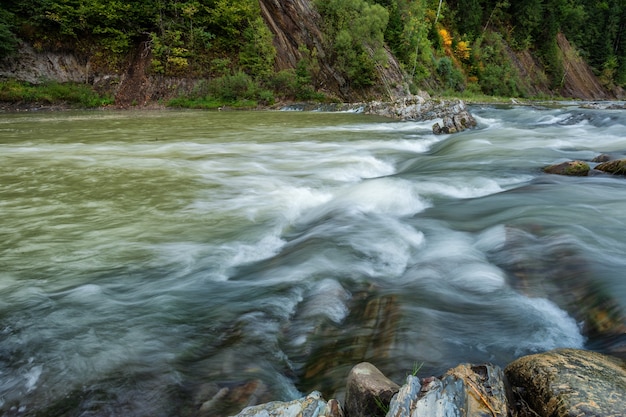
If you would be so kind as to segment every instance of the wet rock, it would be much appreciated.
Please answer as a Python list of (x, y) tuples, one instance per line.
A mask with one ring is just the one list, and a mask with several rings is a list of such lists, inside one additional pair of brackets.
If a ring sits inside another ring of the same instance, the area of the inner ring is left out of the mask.
[(442, 122), (443, 126), (440, 126), (438, 122), (433, 125), (433, 133), (438, 134), (450, 134), (459, 132), (472, 127), (476, 126), (476, 121), (467, 111), (463, 110), (456, 113), (451, 116), (448, 115), (444, 116)]
[(441, 378), (429, 378), (424, 380), (422, 385), (415, 376), (407, 376), (407, 382), (393, 399), (390, 405), (387, 417), (403, 417), (416, 416), (425, 417), (448, 416), (463, 417), (467, 416), (478, 417), (506, 416), (508, 412), (508, 406), (503, 372), (499, 367), (492, 365), (476, 365), (462, 364), (450, 370)]
[(626, 176), (626, 159), (619, 159), (617, 160), (613, 160), (601, 163), (594, 168), (598, 170), (615, 175), (619, 175)]
[(626, 402), (626, 374), (624, 361), (593, 352), (571, 349), (560, 349), (554, 351), (523, 357), (506, 366), (505, 372), (517, 400), (521, 415), (533, 415), (545, 417), (596, 416), (596, 417), (623, 416)]
[(307, 396), (300, 399), (288, 402), (272, 402), (255, 406), (247, 407), (240, 412), (236, 417), (343, 417), (343, 411), (336, 400), (325, 401), (319, 392), (313, 392)]
[(453, 133), (464, 130), (471, 127), (476, 126), (476, 121), (468, 111), (465, 104), (462, 100), (455, 100), (449, 101), (445, 100), (433, 99), (426, 93), (422, 93), (418, 95), (407, 96), (391, 102), (371, 102), (364, 106), (363, 112), (366, 114), (371, 114), (383, 116), (395, 119), (423, 121), (443, 118), (443, 128), (436, 123), (437, 128), (433, 127), (435, 133)]
[(582, 161), (570, 161), (548, 166), (544, 168), (544, 172), (550, 174), (562, 175), (571, 176), (587, 176), (590, 170), (590, 166), (586, 162)]
[(395, 417), (410, 416), (415, 399), (419, 397), (422, 386), (420, 382), (420, 379), (413, 375), (409, 375), (406, 379), (406, 383), (402, 386), (398, 392), (393, 398), (389, 406), (389, 409), (386, 417)]
[(345, 403), (346, 414), (350, 417), (385, 416), (387, 408), (392, 398), (399, 390), (400, 386), (390, 380), (379, 370), (371, 363), (363, 362), (352, 368), (347, 381), (347, 389)]

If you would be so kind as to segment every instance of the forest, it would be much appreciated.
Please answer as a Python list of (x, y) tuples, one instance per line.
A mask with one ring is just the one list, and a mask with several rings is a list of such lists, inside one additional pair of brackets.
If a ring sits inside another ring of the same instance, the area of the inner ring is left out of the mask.
[[(528, 50), (544, 64), (546, 81), (556, 89), (563, 81), (565, 69), (557, 47), (557, 33), (563, 33), (607, 88), (626, 87), (626, 3), (622, 0), (329, 0), (312, 0), (322, 18), (326, 49), (334, 67), (350, 81), (351, 89), (366, 88), (376, 83), (375, 67), (385, 64), (384, 44), (390, 49), (408, 75), (412, 89), (454, 94), (462, 92), (509, 97), (525, 97), (529, 95), (506, 53), (507, 49), (515, 51)], [(274, 71), (275, 48), (272, 34), (262, 17), (258, 0), (149, 0), (138, 2), (111, 0), (5, 0), (0, 11), (0, 58), (14, 55), (22, 39), (37, 49), (71, 50), (88, 58), (94, 68), (119, 72), (133, 50), (142, 45), (151, 55), (149, 73), (210, 80), (202, 92), (226, 101), (244, 97), (272, 100), (277, 93), (285, 98), (305, 99), (322, 98), (312, 77), (317, 66), (315, 51), (308, 51), (294, 69)]]

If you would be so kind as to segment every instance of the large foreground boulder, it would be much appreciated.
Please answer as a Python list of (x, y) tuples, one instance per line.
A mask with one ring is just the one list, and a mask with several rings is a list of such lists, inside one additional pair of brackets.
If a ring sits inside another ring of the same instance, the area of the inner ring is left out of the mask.
[(397, 384), (390, 380), (379, 370), (374, 365), (364, 362), (353, 367), (348, 377), (345, 404), (346, 414), (350, 417), (362, 417), (385, 416), (385, 410), (388, 406), (393, 396), (397, 393), (400, 388)]
[(408, 417), (412, 416), (427, 417), (452, 416), (459, 417), (481, 417), (508, 416), (508, 405), (504, 380), (504, 375), (501, 369), (494, 365), (476, 365), (462, 364), (450, 370), (440, 378), (428, 378), (420, 381), (414, 376), (407, 377), (407, 382), (391, 402), (387, 417)]
[(523, 415), (534, 415), (542, 417), (613, 417), (626, 415), (626, 377), (625, 362), (618, 359), (593, 352), (573, 349), (559, 349), (554, 351), (523, 357), (513, 362), (505, 368), (505, 374), (517, 399), (520, 408), (526, 408)]

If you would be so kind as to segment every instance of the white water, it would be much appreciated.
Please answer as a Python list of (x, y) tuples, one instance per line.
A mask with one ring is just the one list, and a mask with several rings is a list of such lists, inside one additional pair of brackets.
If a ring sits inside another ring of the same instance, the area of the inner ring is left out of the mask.
[[(626, 157), (626, 116), (624, 110), (584, 110), (574, 106), (559, 108), (472, 108), (480, 123), (476, 129), (451, 136), (433, 136), (430, 123), (396, 122), (362, 115), (290, 112), (80, 112), (0, 115), (0, 409), (6, 415), (198, 415), (209, 386), (225, 387), (257, 379), (265, 383), (272, 399), (288, 399), (308, 389), (341, 390), (347, 370), (357, 361), (369, 360), (400, 380), (417, 363), (424, 363), (423, 372), (440, 373), (460, 362), (492, 362), (502, 365), (518, 356), (559, 347), (611, 347), (609, 342), (588, 340), (567, 299), (559, 296), (559, 281), (574, 279), (583, 293), (607, 292), (622, 309), (626, 303), (626, 259), (626, 178), (606, 176), (579, 178), (549, 176), (541, 172), (543, 166), (572, 159), (590, 159), (603, 152)], [(384, 358), (371, 353), (343, 359), (321, 379), (302, 380), (302, 373), (310, 356), (339, 348), (360, 351), (354, 340), (367, 340), (368, 329), (349, 315), (364, 291), (371, 297), (393, 297), (398, 318)], [(526, 272), (520, 283), (520, 264)]]

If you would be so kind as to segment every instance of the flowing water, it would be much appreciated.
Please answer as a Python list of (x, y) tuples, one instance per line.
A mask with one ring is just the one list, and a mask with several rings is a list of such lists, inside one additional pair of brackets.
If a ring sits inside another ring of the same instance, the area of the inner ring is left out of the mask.
[[(239, 410), (219, 411), (220, 398), (238, 386), (253, 392), (241, 402), (291, 399), (313, 389), (340, 396), (348, 369), (361, 360), (373, 362), (399, 383), (415, 364), (423, 364), (420, 373), (437, 375), (463, 361), (504, 364), (519, 356), (563, 346), (620, 351), (621, 311), (626, 305), (626, 178), (603, 175), (573, 178), (543, 174), (543, 166), (572, 159), (589, 160), (602, 153), (626, 157), (626, 113), (622, 110), (589, 110), (570, 105), (557, 108), (472, 108), (479, 127), (456, 135), (433, 136), (430, 122), (399, 122), (353, 113), (293, 112), (114, 111), (0, 114), (0, 409), (4, 415), (123, 416), (219, 415)], [(609, 316), (615, 320), (590, 330), (584, 320)]]

